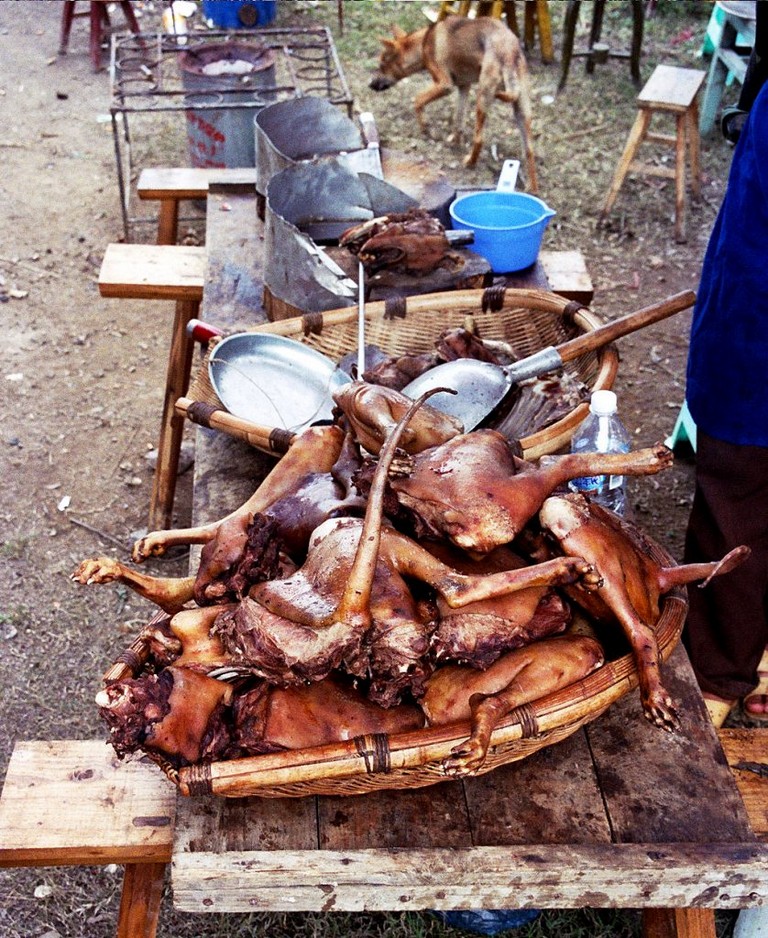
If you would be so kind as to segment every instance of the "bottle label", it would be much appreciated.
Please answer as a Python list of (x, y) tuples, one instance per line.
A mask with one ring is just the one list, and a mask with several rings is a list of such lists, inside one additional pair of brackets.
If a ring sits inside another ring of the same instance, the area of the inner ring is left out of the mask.
[(573, 490), (586, 494), (600, 492), (605, 488), (606, 476), (590, 476), (588, 477), (582, 477), (571, 480), (570, 485)]

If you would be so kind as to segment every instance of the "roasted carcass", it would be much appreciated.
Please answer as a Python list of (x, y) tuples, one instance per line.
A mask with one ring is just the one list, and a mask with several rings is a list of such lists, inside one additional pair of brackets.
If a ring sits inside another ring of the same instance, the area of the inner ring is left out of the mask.
[(665, 567), (660, 567), (638, 543), (638, 535), (629, 536), (620, 518), (579, 494), (548, 497), (539, 513), (539, 521), (556, 542), (560, 551), (589, 560), (602, 579), (602, 589), (585, 595), (577, 589), (568, 591), (599, 622), (618, 621), (627, 637), (636, 661), (644, 712), (650, 721), (666, 729), (675, 728), (677, 716), (670, 697), (661, 682), (658, 648), (654, 629), (660, 614), (660, 597), (675, 586), (703, 580), (703, 586), (714, 576), (727, 573), (750, 555), (747, 547), (736, 548), (718, 562)]
[(424, 209), (414, 208), (404, 213), (394, 213), (372, 219), (343, 232), (339, 239), (339, 245), (346, 248), (357, 257), (369, 274), (386, 268), (395, 269), (404, 273), (422, 275), (433, 271), (445, 261), (450, 252), (450, 246), (443, 224)]
[(580, 680), (602, 664), (604, 659), (603, 649), (595, 639), (589, 635), (569, 634), (539, 641), (505, 654), (486, 670), (482, 671), (459, 665), (449, 665), (436, 672), (428, 681), (426, 691), (420, 703), (431, 725), (443, 725), (471, 719), (471, 736), (456, 748), (444, 763), (447, 774), (462, 775), (476, 772), (485, 760), (492, 731), (514, 708), (541, 698)]
[(140, 749), (160, 755), (176, 766), (236, 758), (289, 749), (303, 749), (366, 734), (391, 734), (420, 728), (426, 722), (422, 710), (413, 704), (386, 710), (367, 699), (347, 681), (335, 676), (319, 683), (283, 688), (274, 687), (263, 681), (251, 682), (243, 689), (176, 665), (159, 672), (110, 684), (98, 693), (96, 701), (110, 731), (110, 741), (120, 756)]
[(635, 475), (654, 474), (672, 465), (673, 453), (662, 445), (625, 454), (571, 454), (553, 457), (536, 465), (519, 458), (502, 435), (492, 430), (481, 430), (457, 436), (446, 442), (414, 456), (411, 471), (391, 479), (391, 486), (402, 506), (408, 509), (425, 532), (440, 537), (447, 537), (458, 546), (470, 551), (487, 552), (498, 546), (512, 542), (535, 515), (547, 496), (572, 478), (596, 474)]

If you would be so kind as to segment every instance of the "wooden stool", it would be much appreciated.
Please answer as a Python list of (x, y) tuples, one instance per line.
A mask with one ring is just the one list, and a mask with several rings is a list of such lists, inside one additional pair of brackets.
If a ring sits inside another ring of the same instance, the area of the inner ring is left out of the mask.
[(140, 200), (156, 200), (160, 202), (158, 222), (157, 244), (166, 245), (176, 244), (178, 237), (179, 201), (207, 199), (209, 184), (216, 183), (255, 185), (256, 179), (256, 168), (209, 169), (203, 168), (179, 167), (181, 168), (147, 168), (142, 170), (137, 185), (137, 192)]
[[(542, 62), (546, 64), (554, 62), (554, 56), (549, 9), (547, 0), (525, 0), (524, 25), (523, 39), (525, 51), (530, 52), (535, 46), (535, 35), (538, 28), (540, 40)], [(521, 36), (517, 22), (515, 0), (480, 0), (475, 4), (470, 0), (443, 0), (436, 19), (440, 20), (453, 13), (463, 16), (491, 16), (495, 18), (505, 17), (509, 27), (517, 36)]]
[(157, 768), (137, 758), (121, 762), (103, 740), (84, 741), (17, 742), (11, 758), (0, 801), (0, 867), (124, 865), (124, 876), (117, 931), (118, 938), (155, 938), (165, 873), (171, 859), (177, 792)]
[[(65, 0), (63, 6), (59, 54), (64, 56), (67, 52), (72, 24), (75, 17), (88, 15), (90, 23), (90, 54), (93, 70), (98, 72), (102, 67), (102, 51), (101, 47), (103, 27), (111, 28), (111, 24), (106, 0), (91, 0), (88, 11), (76, 12), (76, 0)], [(140, 36), (140, 29), (130, 0), (118, 0), (130, 30)]]
[[(628, 172), (675, 179), (675, 236), (677, 241), (685, 241), (684, 221), (686, 141), (690, 160), (692, 193), (698, 197), (700, 190), (699, 138), (697, 95), (705, 76), (703, 71), (663, 65), (658, 65), (637, 98), (638, 114), (629, 135), (600, 216), (601, 223), (610, 211)], [(634, 162), (637, 150), (644, 141), (675, 145), (675, 169)], [(676, 120), (676, 132), (675, 136), (649, 133), (651, 117), (657, 112), (673, 114)]]
[(631, 75), (633, 81), (636, 86), (640, 86), (640, 70), (639, 65), (643, 34), (644, 22), (643, 0), (632, 0), (633, 29), (631, 47), (629, 51), (611, 51), (608, 45), (600, 42), (605, 4), (605, 0), (596, 0), (592, 5), (593, 16), (590, 32), (589, 46), (586, 50), (574, 52), (573, 48), (580, 7), (580, 0), (569, 0), (565, 13), (561, 71), (558, 92), (562, 90), (566, 84), (572, 56), (586, 56), (586, 70), (588, 74), (593, 74), (595, 64), (601, 64), (609, 58), (629, 58)]
[(185, 419), (175, 412), (175, 401), (186, 393), (189, 382), (194, 342), (187, 334), (187, 323), (198, 316), (202, 298), (206, 261), (205, 247), (168, 245), (146, 245), (117, 243), (108, 245), (99, 274), (99, 288), (101, 296), (113, 298), (156, 299), (171, 299), (176, 301), (168, 363), (157, 460), (150, 505), (149, 520), (150, 531), (172, 528), (172, 513), (181, 444)]
[(708, 135), (714, 128), (727, 78), (730, 72), (741, 84), (744, 80), (749, 57), (738, 50), (737, 45), (744, 43), (750, 48), (754, 45), (756, 25), (755, 3), (721, 2), (716, 5), (723, 18), (722, 29), (712, 53), (702, 104), (699, 131), (702, 136)]

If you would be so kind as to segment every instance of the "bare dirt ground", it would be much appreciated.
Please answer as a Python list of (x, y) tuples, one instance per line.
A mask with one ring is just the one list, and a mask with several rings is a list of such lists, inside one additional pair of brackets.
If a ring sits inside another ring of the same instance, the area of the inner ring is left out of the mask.
[[(3, 220), (0, 249), (0, 320), (6, 348), (0, 379), (0, 471), (6, 490), (0, 509), (0, 777), (16, 740), (104, 737), (93, 699), (101, 674), (148, 616), (148, 605), (119, 588), (82, 590), (68, 576), (83, 557), (113, 552), (125, 560), (132, 533), (146, 525), (152, 471), (145, 455), (156, 444), (170, 325), (169, 304), (100, 299), (96, 280), (105, 245), (123, 237), (110, 123), (109, 75), (91, 73), (85, 21), (75, 22), (67, 57), (57, 57), (62, 2), (0, 2), (0, 199)], [(574, 59), (566, 90), (557, 97), (562, 4), (552, 3), (557, 63), (543, 66), (538, 47), (529, 53), (541, 195), (558, 212), (545, 237), (546, 248), (582, 250), (596, 286), (593, 309), (609, 319), (696, 284), (703, 253), (724, 189), (731, 152), (717, 133), (702, 143), (703, 197), (689, 207), (687, 243), (673, 242), (673, 183), (634, 179), (625, 184), (607, 230), (596, 231), (595, 221), (634, 115), (636, 94), (626, 61), (612, 59), (587, 77), (582, 59)], [(520, 155), (518, 133), (500, 105), (493, 111), (480, 164), (472, 171), (462, 169), (460, 154), (444, 143), (452, 107), (448, 101), (434, 105), (431, 138), (420, 138), (408, 102), (426, 79), (416, 76), (388, 93), (376, 94), (366, 87), (386, 24), (422, 25), (424, 3), (346, 3), (342, 35), (333, 2), (280, 2), (277, 25), (329, 25), (358, 108), (375, 112), (384, 145), (429, 157), (450, 174), (457, 187), (494, 185), (503, 159)], [(121, 872), (111, 869), (3, 871), (0, 875), (0, 929), (6, 937), (112, 935)], [(622, 361), (616, 386), (622, 415), (639, 447), (666, 438), (683, 401), (688, 312), (620, 341)], [(174, 914), (166, 902), (159, 934), (190, 935), (362, 932), (410, 934), (443, 928), (420, 916), (309, 916), (204, 918)], [(706, 68), (698, 56), (711, 4), (661, 1), (646, 27), (642, 65), (643, 81), (657, 63)], [(683, 457), (662, 479), (642, 480), (630, 488), (636, 519), (671, 553), (679, 557), (692, 489), (692, 463)], [(553, 912), (525, 934), (631, 935), (637, 932), (637, 917), (629, 913), (585, 923), (577, 917), (564, 925)], [(629, 19), (626, 3), (608, 3), (604, 36), (613, 48), (627, 48)], [(179, 127), (166, 140), (143, 140), (145, 164), (173, 161)], [(176, 519), (182, 525), (189, 514), (189, 474), (181, 480)], [(184, 557), (154, 564), (151, 572), (184, 573)], [(161, 4), (143, 3), (143, 22), (156, 29)], [(671, 164), (671, 150), (654, 156)]]

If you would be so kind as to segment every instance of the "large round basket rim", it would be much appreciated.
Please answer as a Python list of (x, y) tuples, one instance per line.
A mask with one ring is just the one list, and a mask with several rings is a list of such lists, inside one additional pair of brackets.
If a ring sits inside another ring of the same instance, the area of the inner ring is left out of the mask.
[[(474, 318), (491, 314), (510, 315), (517, 311), (545, 312), (560, 318), (582, 332), (589, 332), (603, 324), (603, 320), (582, 304), (545, 290), (514, 288), (488, 288), (460, 290), (412, 296), (393, 301), (376, 301), (365, 304), (366, 329), (395, 339), (422, 319), (435, 329), (434, 334), (426, 328), (432, 342), (444, 327), (446, 316)], [(207, 360), (192, 381), (188, 397), (177, 402), (177, 409), (191, 419), (230, 434), (268, 452), (284, 452), (287, 447), (286, 432), (273, 427), (263, 426), (229, 415), (207, 380)], [(259, 325), (245, 331), (283, 336), (307, 343), (330, 355), (321, 345), (337, 331), (347, 328), (357, 320), (357, 308), (344, 307), (339, 309), (303, 315)], [(562, 418), (520, 440), (524, 458), (533, 459), (555, 452), (567, 444), (575, 430), (587, 415), (589, 405), (586, 401), (577, 405)], [(618, 369), (618, 353), (613, 345), (607, 345), (569, 366), (578, 369), (591, 360), (590, 390), (611, 389)], [(195, 403), (205, 403), (207, 416), (201, 421)], [(353, 349), (350, 344), (331, 356), (338, 359)], [(209, 408), (215, 408), (218, 418), (211, 424)], [(215, 338), (209, 348), (209, 354), (215, 346)]]

